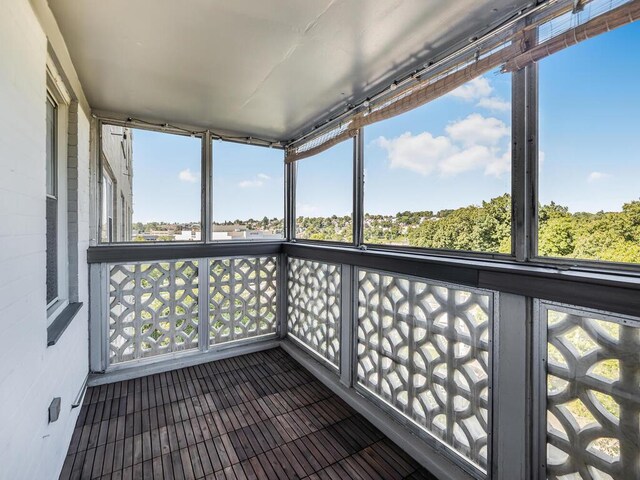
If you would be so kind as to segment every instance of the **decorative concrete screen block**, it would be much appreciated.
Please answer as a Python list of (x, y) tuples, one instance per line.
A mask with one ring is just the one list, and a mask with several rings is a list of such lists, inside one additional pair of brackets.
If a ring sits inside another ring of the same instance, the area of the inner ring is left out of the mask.
[(221, 259), (211, 260), (209, 267), (209, 342), (213, 345), (275, 333), (277, 324), (276, 311), (277, 298), (276, 294), (277, 262), (276, 257)]
[(546, 459), (547, 477), (551, 479), (606, 479), (623, 480), (640, 478), (640, 320), (543, 303), (540, 320), (547, 330), (546, 408), (547, 412)]
[(492, 292), (480, 291), (397, 275), (360, 269), (358, 275), (357, 380), (359, 386), (383, 401), (394, 410), (447, 444), (482, 470), (487, 470), (487, 446), (489, 415), (489, 400), (491, 341), (494, 296)]
[(109, 305), (110, 364), (114, 364), (198, 347), (198, 260), (182, 260), (154, 263), (140, 263), (110, 266)]
[(288, 333), (303, 344), (326, 360), (335, 367), (339, 367), (340, 357), (341, 284), (340, 266), (321, 262), (311, 261), (294, 258), (289, 258), (288, 269), (288, 291), (287, 295)]

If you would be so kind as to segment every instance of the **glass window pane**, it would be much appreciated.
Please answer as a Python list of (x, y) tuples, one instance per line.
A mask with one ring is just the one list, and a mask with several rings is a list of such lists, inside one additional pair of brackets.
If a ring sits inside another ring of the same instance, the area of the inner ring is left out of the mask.
[(538, 252), (539, 256), (635, 263), (640, 263), (640, 129), (640, 97), (638, 86), (640, 75), (640, 56), (628, 54), (640, 49), (640, 23), (634, 23), (571, 47), (541, 61), (539, 65), (539, 203)]
[(221, 141), (213, 141), (213, 173), (212, 240), (217, 241), (282, 239), (284, 235), (284, 169), (283, 150)]
[[(107, 125), (103, 125), (102, 134), (102, 161), (106, 180), (103, 184), (103, 203), (102, 242), (196, 241), (201, 239), (201, 138)], [(123, 221), (116, 216), (125, 214), (128, 218)]]
[(56, 112), (56, 107), (50, 99), (47, 99), (46, 104), (46, 193), (49, 195), (56, 195), (56, 152), (55, 143), (56, 128), (55, 124)]
[(344, 141), (317, 155), (295, 162), (297, 170), (296, 177), (296, 238), (327, 241), (352, 242), (353, 178), (353, 141)]
[(492, 71), (471, 81), (446, 95), (412, 111), (365, 128), (365, 203), (364, 233), (365, 243), (511, 254), (511, 151), (511, 75)]
[(58, 296), (58, 265), (57, 236), (58, 232), (57, 223), (57, 218), (58, 200), (52, 197), (46, 197), (46, 276), (47, 298), (47, 304), (53, 302)]

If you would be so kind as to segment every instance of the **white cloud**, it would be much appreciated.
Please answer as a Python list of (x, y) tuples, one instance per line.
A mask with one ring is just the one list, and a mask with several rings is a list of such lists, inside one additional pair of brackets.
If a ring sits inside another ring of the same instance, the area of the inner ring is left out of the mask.
[(389, 140), (384, 137), (380, 137), (376, 142), (380, 147), (387, 150), (391, 168), (403, 168), (427, 175), (437, 168), (442, 159), (455, 153), (455, 149), (449, 138), (443, 136), (433, 137), (428, 131), (414, 136), (409, 132), (407, 132), (394, 139)]
[(492, 175), (498, 177), (511, 171), (511, 148), (509, 147), (503, 154), (499, 156), (497, 155), (493, 156), (491, 160), (486, 164), (485, 169), (485, 175)]
[(493, 92), (493, 88), (487, 78), (482, 76), (476, 78), (457, 88), (450, 92), (448, 95), (468, 101), (473, 101), (478, 100), (484, 97), (488, 97)]
[(478, 102), (477, 106), (483, 107), (493, 111), (498, 111), (502, 112), (505, 111), (509, 111), (511, 107), (511, 102), (507, 101), (495, 96), (481, 98)]
[(588, 175), (587, 180), (590, 184), (591, 183), (606, 179), (611, 177), (611, 175), (606, 173), (595, 171), (593, 171)]
[(179, 180), (190, 183), (196, 183), (198, 180), (198, 176), (192, 172), (188, 167), (187, 169), (180, 171), (178, 175)]
[(256, 174), (256, 178), (246, 180), (238, 182), (238, 186), (242, 188), (257, 188), (263, 186), (265, 182), (271, 179), (271, 177), (263, 173)]
[(493, 95), (494, 89), (488, 78), (482, 76), (474, 79), (455, 89), (448, 94), (467, 102), (475, 102), (475, 105), (493, 111), (508, 111), (511, 106), (510, 102), (497, 96)]
[(407, 132), (393, 139), (382, 137), (378, 138), (375, 143), (386, 151), (391, 168), (403, 168), (426, 176), (435, 173), (445, 176), (450, 176), (481, 169), (485, 175), (499, 176), (510, 171), (511, 157), (509, 146), (501, 148), (499, 145), (501, 141), (510, 135), (510, 129), (501, 121), (491, 117), (487, 118), (477, 114), (473, 114), (460, 121), (449, 124), (445, 129), (447, 136), (434, 136), (429, 132), (423, 132), (417, 135)]
[(451, 138), (455, 141), (461, 142), (464, 146), (483, 145), (495, 145), (503, 138), (510, 135), (510, 129), (505, 123), (498, 119), (491, 117), (484, 117), (480, 114), (474, 113), (460, 121), (449, 124), (445, 129)]

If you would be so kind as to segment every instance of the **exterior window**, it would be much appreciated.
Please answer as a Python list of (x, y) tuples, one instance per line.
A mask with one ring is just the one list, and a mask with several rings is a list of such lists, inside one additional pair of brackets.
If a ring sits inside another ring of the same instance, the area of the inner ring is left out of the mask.
[(213, 168), (212, 241), (281, 240), (284, 236), (284, 182), (283, 151), (254, 145), (247, 145), (222, 141), (213, 141)]
[(124, 240), (124, 238), (127, 238), (126, 225), (126, 205), (124, 196), (121, 191), (120, 204), (120, 229), (118, 233), (121, 240)]
[(344, 242), (353, 242), (353, 159), (354, 145), (353, 141), (346, 141), (336, 145), (329, 149), (314, 156), (295, 162), (296, 174), (296, 203), (295, 208), (296, 216), (295, 235), (297, 239)]
[[(45, 121), (45, 130), (44, 134), (45, 146), (45, 227), (46, 306), (48, 320), (50, 324), (76, 295), (77, 290), (70, 285), (70, 279), (77, 274), (77, 259), (69, 253), (76, 252), (69, 247), (77, 247), (77, 240), (70, 235), (69, 224), (70, 217), (69, 213), (75, 205), (70, 199), (69, 191), (77, 193), (75, 182), (69, 183), (68, 156), (69, 95), (63, 85), (53, 80), (57, 75), (51, 75), (52, 68), (48, 63), (47, 68), (48, 74), (47, 79), (44, 117)], [(72, 171), (73, 179), (77, 179), (77, 172)]]
[[(640, 23), (636, 22), (589, 40), (550, 56), (539, 63), (539, 152), (538, 256), (640, 264), (640, 135), (638, 79), (640, 75), (640, 56), (628, 52), (637, 52), (640, 47)], [(575, 82), (577, 78), (588, 79), (588, 82)]]
[(199, 241), (201, 237), (201, 138), (104, 124), (101, 133), (101, 159), (103, 170), (102, 200), (101, 242), (117, 242)]
[(110, 176), (107, 172), (103, 172), (103, 180), (102, 219), (103, 217), (102, 228), (103, 231), (102, 236), (103, 241), (112, 242), (114, 237), (113, 234), (113, 197), (113, 182)]
[(511, 75), (493, 71), (479, 77), (427, 104), (409, 112), (365, 128), (364, 149), (365, 175), (364, 202), (364, 243), (452, 250), (511, 254), (511, 150)]
[(53, 100), (48, 97), (46, 103), (46, 298), (47, 306), (51, 306), (58, 298), (58, 194), (57, 190), (58, 182), (57, 144), (56, 140), (57, 130), (57, 107)]

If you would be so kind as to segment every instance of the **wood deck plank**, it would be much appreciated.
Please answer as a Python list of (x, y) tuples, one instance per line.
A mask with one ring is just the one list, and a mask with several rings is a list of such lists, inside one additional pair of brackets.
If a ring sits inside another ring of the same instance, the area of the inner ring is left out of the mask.
[(262, 480), (300, 478), (327, 479), (339, 478), (370, 479), (433, 478), (378, 430), (279, 348), (88, 389), (76, 424), (60, 479), (163, 479), (174, 480), (210, 478)]

